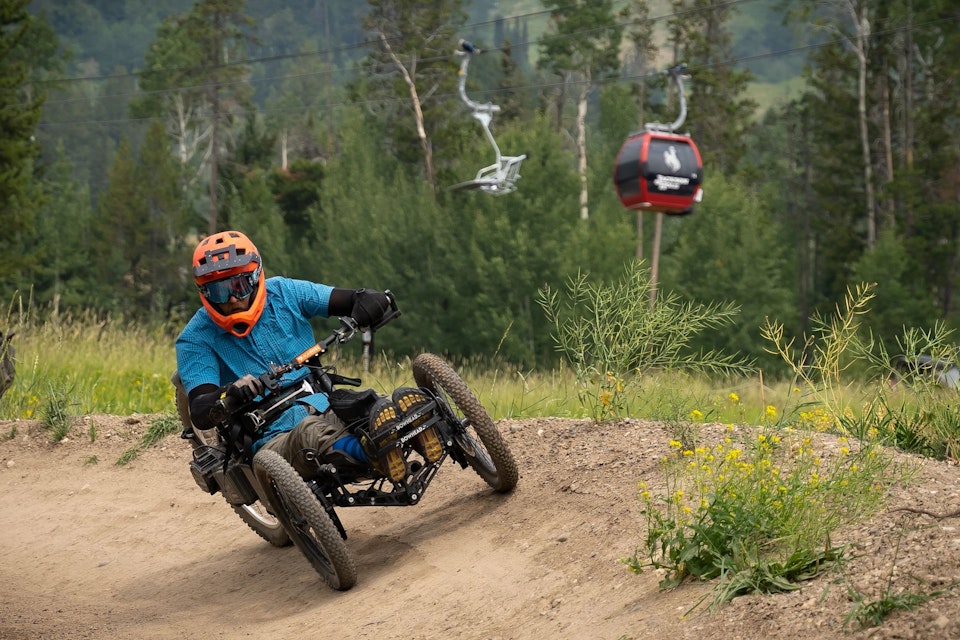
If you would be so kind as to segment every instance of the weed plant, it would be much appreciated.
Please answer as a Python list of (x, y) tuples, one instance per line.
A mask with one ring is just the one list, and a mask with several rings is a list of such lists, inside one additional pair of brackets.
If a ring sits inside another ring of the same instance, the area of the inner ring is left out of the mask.
[[(636, 553), (625, 561), (634, 572), (649, 567), (666, 570), (662, 586), (671, 587), (686, 578), (719, 579), (710, 606), (715, 607), (742, 593), (793, 590), (804, 580), (814, 577), (842, 559), (844, 549), (831, 543), (837, 528), (872, 514), (882, 506), (886, 489), (891, 483), (908, 481), (910, 470), (896, 466), (882, 447), (897, 430), (923, 435), (889, 411), (889, 386), (882, 382), (858, 385), (850, 372), (879, 352), (880, 362), (887, 362), (883, 350), (860, 338), (857, 329), (873, 295), (871, 286), (865, 285), (850, 291), (834, 317), (818, 320), (800, 348), (784, 337), (783, 326), (770, 320), (762, 330), (772, 352), (781, 356), (795, 374), (780, 411), (774, 403), (766, 406), (761, 428), (745, 429), (738, 440), (732, 423), (722, 443), (700, 444), (697, 431), (669, 443), (674, 453), (661, 463), (667, 490), (655, 496), (642, 484), (639, 497), (647, 523), (647, 537)], [(809, 432), (839, 433), (837, 452), (817, 451)], [(734, 391), (727, 397), (732, 405), (740, 405), (740, 396)], [(694, 424), (705, 417), (701, 411), (691, 413)]]
[[(919, 366), (898, 367), (891, 364), (893, 358), (884, 343), (866, 340), (861, 350), (862, 356), (886, 383), (884, 392), (875, 399), (872, 411), (884, 418), (883, 425), (876, 425), (881, 434), (893, 445), (903, 450), (941, 459), (960, 459), (960, 405), (957, 401), (957, 388), (945, 387), (938, 369)], [(960, 365), (960, 347), (953, 339), (952, 333), (941, 322), (929, 330), (909, 328), (897, 342), (897, 355), (902, 356), (905, 363), (918, 362), (921, 355), (929, 355), (936, 361), (945, 363), (944, 369)]]
[(737, 357), (715, 351), (697, 352), (690, 348), (694, 338), (702, 332), (731, 324), (739, 311), (734, 305), (724, 303), (704, 304), (683, 301), (675, 294), (664, 295), (654, 304), (649, 303), (653, 287), (649, 272), (641, 263), (634, 261), (627, 266), (622, 280), (611, 284), (591, 282), (585, 273), (569, 280), (564, 296), (548, 287), (539, 292), (538, 302), (545, 311), (557, 349), (571, 363), (578, 385), (578, 399), (588, 415), (598, 421), (627, 417), (630, 397), (642, 383), (646, 374), (661, 371), (679, 371), (715, 375), (743, 374), (752, 370), (750, 364)]
[(666, 490), (656, 496), (641, 482), (638, 495), (647, 525), (647, 537), (639, 551), (625, 561), (632, 570), (641, 573), (646, 566), (666, 571), (661, 588), (672, 588), (688, 577), (719, 580), (711, 608), (744, 593), (794, 590), (801, 581), (814, 577), (840, 559), (844, 550), (829, 543), (836, 528), (873, 512), (881, 505), (889, 482), (904, 477), (893, 468), (890, 457), (875, 443), (855, 444), (840, 437), (838, 451), (819, 451), (810, 436), (802, 431), (764, 427), (749, 429), (727, 424), (725, 437), (719, 442), (687, 448), (678, 440), (670, 441), (671, 454), (661, 461)]
[[(813, 333), (805, 339), (801, 349), (794, 348), (794, 341), (785, 339), (782, 325), (769, 321), (761, 331), (770, 344), (770, 351), (781, 356), (795, 373), (791, 392), (786, 399), (783, 415), (796, 418), (798, 426), (821, 432), (829, 431), (862, 439), (877, 440), (910, 452), (940, 458), (956, 459), (960, 453), (960, 406), (957, 402), (957, 389), (944, 388), (936, 378), (936, 372), (920, 368), (904, 371), (894, 368), (888, 346), (858, 332), (860, 318), (869, 312), (869, 303), (874, 296), (874, 285), (862, 285), (849, 291), (835, 318), (815, 321)], [(925, 353), (947, 363), (960, 364), (960, 348), (953, 342), (951, 333), (941, 324), (930, 331), (908, 328), (897, 342), (898, 350), (910, 363)], [(865, 372), (871, 377), (865, 383), (860, 376), (846, 375), (851, 370)]]

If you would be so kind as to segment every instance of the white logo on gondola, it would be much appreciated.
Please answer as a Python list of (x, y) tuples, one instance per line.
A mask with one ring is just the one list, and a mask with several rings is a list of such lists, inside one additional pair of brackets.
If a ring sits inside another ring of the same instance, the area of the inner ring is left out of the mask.
[(670, 145), (663, 155), (664, 161), (670, 170), (675, 173), (679, 171), (682, 166), (678, 156), (676, 146)]
[(658, 173), (653, 182), (657, 189), (661, 191), (678, 190), (688, 185), (691, 182), (689, 178), (674, 176), (666, 176)]

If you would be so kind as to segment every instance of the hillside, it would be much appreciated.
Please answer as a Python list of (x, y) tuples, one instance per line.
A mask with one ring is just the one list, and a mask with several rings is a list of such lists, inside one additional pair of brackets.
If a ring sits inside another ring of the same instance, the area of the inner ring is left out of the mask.
[[(635, 493), (638, 479), (657, 484), (657, 460), (667, 452), (669, 435), (663, 425), (633, 421), (604, 424), (554, 419), (499, 424), (520, 464), (521, 480), (514, 494), (493, 495), (474, 473), (446, 464), (417, 507), (340, 510), (360, 572), (357, 586), (346, 593), (330, 591), (294, 548), (276, 549), (261, 541), (216, 497), (199, 491), (188, 472), (189, 449), (174, 435), (121, 468), (113, 463), (143, 435), (150, 417), (93, 415), (78, 421), (66, 442), (53, 445), (34, 422), (0, 422), (0, 456), (0, 505), (4, 533), (0, 554), (0, 640), (276, 638), (476, 639), (527, 640), (541, 639), (740, 638), (960, 638), (960, 541), (954, 516), (941, 519), (895, 508), (908, 507), (944, 514), (960, 508), (960, 473), (954, 464), (900, 457), (917, 468), (915, 483), (892, 490), (888, 510), (863, 525), (843, 531), (841, 541), (854, 543), (852, 558), (841, 573), (822, 576), (789, 595), (740, 597), (716, 613), (687, 612), (711, 586), (691, 583), (669, 592), (658, 591), (656, 574), (631, 575), (618, 560), (632, 553), (644, 534)], [(843, 634), (844, 620), (852, 605), (848, 592), (850, 584), (869, 601), (879, 599), (889, 581), (891, 593), (947, 591), (912, 611), (897, 611), (878, 629)], [(93, 423), (101, 437), (91, 443), (86, 435)], [(707, 425), (704, 437), (716, 436), (722, 429)], [(834, 446), (825, 435), (818, 446)]]

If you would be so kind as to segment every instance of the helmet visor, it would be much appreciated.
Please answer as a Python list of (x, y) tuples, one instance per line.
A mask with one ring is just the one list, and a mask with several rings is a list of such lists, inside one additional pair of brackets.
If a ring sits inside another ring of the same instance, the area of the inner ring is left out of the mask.
[(255, 290), (259, 274), (259, 268), (254, 272), (248, 272), (239, 274), (223, 279), (207, 283), (198, 287), (201, 294), (212, 304), (224, 304), (232, 297), (238, 300), (243, 300), (250, 296)]

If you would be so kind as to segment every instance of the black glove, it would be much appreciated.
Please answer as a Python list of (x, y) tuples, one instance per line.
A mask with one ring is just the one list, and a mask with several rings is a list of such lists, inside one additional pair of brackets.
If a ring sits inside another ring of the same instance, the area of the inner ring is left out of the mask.
[(238, 401), (242, 404), (246, 404), (252, 401), (256, 397), (262, 394), (264, 390), (264, 383), (259, 379), (249, 374), (242, 377), (229, 385), (226, 390), (226, 395)]
[(374, 290), (362, 289), (357, 289), (354, 294), (354, 302), (351, 315), (360, 327), (370, 327), (376, 325), (384, 316), (390, 308), (390, 301), (386, 294)]

